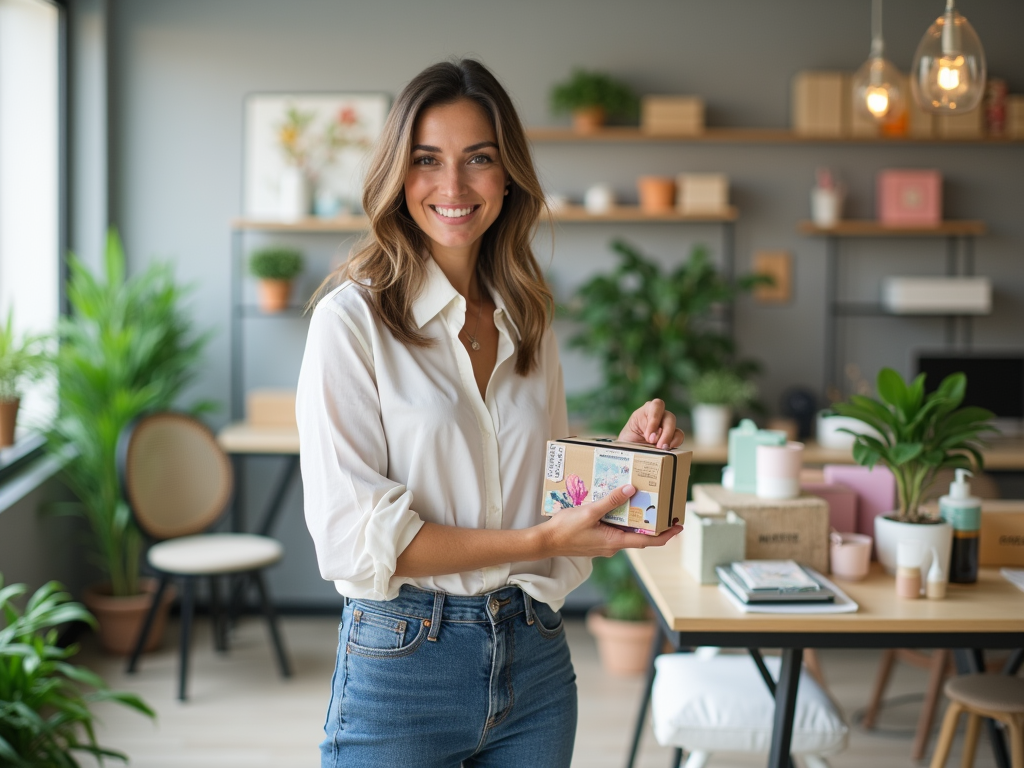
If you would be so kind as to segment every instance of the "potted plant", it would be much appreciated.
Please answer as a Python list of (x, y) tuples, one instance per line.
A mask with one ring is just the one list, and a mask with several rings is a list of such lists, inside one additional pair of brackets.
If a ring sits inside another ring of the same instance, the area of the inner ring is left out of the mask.
[(692, 416), (693, 438), (698, 445), (721, 445), (726, 442), (728, 429), (731, 423), (733, 411), (748, 404), (757, 396), (757, 386), (730, 369), (712, 369), (699, 374), (689, 385), (689, 393), (692, 406)]
[(258, 288), (260, 308), (265, 312), (270, 313), (280, 312), (288, 306), (293, 281), (303, 268), (302, 254), (297, 250), (278, 247), (257, 250), (250, 259), (250, 273), (258, 279)]
[(637, 113), (637, 98), (629, 87), (601, 72), (592, 72), (577, 68), (568, 80), (555, 85), (551, 92), (551, 107), (555, 114), (572, 113), (574, 128), (578, 133), (593, 133), (603, 125), (608, 116), (632, 117)]
[(102, 679), (85, 668), (67, 662), (78, 651), (77, 646), (60, 647), (56, 626), (70, 622), (83, 622), (94, 626), (95, 620), (81, 604), (73, 602), (57, 582), (49, 582), (34, 593), (22, 611), (13, 601), (27, 591), (24, 584), (13, 584), (5, 588), (0, 574), (0, 764), (17, 768), (48, 766), (56, 768), (76, 768), (79, 764), (73, 754), (77, 752), (89, 754), (100, 760), (107, 757), (127, 762), (127, 756), (98, 744), (94, 730), (94, 716), (90, 708), (96, 702), (115, 702), (153, 718), (156, 714), (135, 694), (110, 690)]
[(631, 570), (625, 552), (619, 552), (610, 558), (594, 558), (592, 581), (604, 594), (605, 603), (589, 610), (586, 622), (589, 631), (594, 635), (604, 670), (613, 674), (622, 675), (638, 674), (646, 669), (655, 630), (655, 625), (645, 597)]
[(10, 309), (4, 325), (0, 326), (0, 448), (13, 445), (17, 415), (20, 404), (21, 388), (25, 383), (38, 378), (43, 374), (48, 359), (44, 349), (44, 336), (25, 334), (19, 338), (15, 335), (13, 320), (13, 309)]
[(879, 436), (854, 432), (853, 457), (858, 464), (871, 468), (880, 463), (892, 471), (896, 482), (898, 507), (892, 515), (875, 517), (875, 541), (878, 558), (890, 573), (896, 570), (896, 543), (909, 539), (924, 540), (926, 553), (934, 546), (942, 564), (949, 563), (952, 529), (947, 523), (921, 511), (922, 496), (939, 470), (946, 468), (970, 468), (973, 460), (978, 469), (983, 465), (980, 439), (986, 433), (995, 432), (990, 411), (976, 407), (960, 407), (968, 384), (963, 373), (948, 375), (931, 394), (925, 395), (923, 373), (908, 385), (896, 371), (884, 367), (877, 376), (877, 399), (864, 395), (852, 395), (848, 401), (832, 406), (840, 415), (858, 419), (873, 428)]
[(758, 369), (754, 361), (737, 358), (733, 341), (714, 320), (719, 307), (768, 279), (757, 274), (733, 281), (717, 273), (704, 248), (695, 248), (688, 260), (667, 273), (624, 241), (614, 241), (612, 247), (619, 257), (619, 265), (609, 273), (595, 276), (581, 286), (567, 306), (560, 308), (560, 315), (579, 323), (579, 329), (568, 344), (598, 358), (604, 374), (601, 386), (570, 398), (570, 409), (587, 420), (591, 429), (617, 434), (637, 405), (659, 396), (673, 413), (689, 413), (685, 382), (692, 381), (701, 370), (731, 370), (743, 378)]
[[(139, 570), (143, 541), (121, 493), (116, 462), (116, 445), (122, 429), (141, 413), (171, 408), (183, 390), (193, 380), (206, 335), (196, 335), (181, 305), (185, 291), (175, 283), (169, 265), (154, 264), (137, 276), (126, 278), (124, 253), (118, 234), (111, 229), (107, 237), (103, 277), (97, 278), (73, 254), (69, 260), (68, 298), (72, 313), (57, 326), (60, 344), (55, 356), (59, 402), (58, 414), (47, 436), (49, 449), (64, 460), (63, 479), (78, 499), (73, 509), (85, 516), (91, 530), (95, 558), (106, 582), (86, 590), (85, 602), (99, 617), (100, 641), (109, 652), (129, 653), (151, 599), (152, 580), (141, 580)], [(151, 648), (160, 642), (159, 624), (151, 634)], [(210, 403), (199, 403), (191, 412), (208, 411)]]

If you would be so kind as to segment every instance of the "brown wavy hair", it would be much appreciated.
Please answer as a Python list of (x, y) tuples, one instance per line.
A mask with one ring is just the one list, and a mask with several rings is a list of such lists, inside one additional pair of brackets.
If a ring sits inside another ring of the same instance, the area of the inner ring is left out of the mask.
[(353, 280), (366, 292), (376, 315), (405, 344), (428, 347), (434, 341), (417, 330), (411, 308), (424, 282), (429, 239), (410, 216), (405, 200), (404, 185), (410, 162), (413, 134), (418, 116), (427, 108), (467, 99), (480, 105), (494, 126), (500, 160), (511, 181), (497, 220), (484, 232), (477, 264), (477, 277), (500, 295), (521, 336), (514, 371), (523, 376), (535, 369), (542, 337), (551, 321), (553, 299), (531, 247), (540, 214), (547, 210), (525, 132), (510, 97), (491, 72), (476, 60), (463, 59), (443, 62), (428, 67), (407, 84), (394, 102), (373, 152), (363, 189), (362, 204), (370, 220), (370, 230), (354, 248), (348, 261), (326, 280), (312, 301), (342, 280)]

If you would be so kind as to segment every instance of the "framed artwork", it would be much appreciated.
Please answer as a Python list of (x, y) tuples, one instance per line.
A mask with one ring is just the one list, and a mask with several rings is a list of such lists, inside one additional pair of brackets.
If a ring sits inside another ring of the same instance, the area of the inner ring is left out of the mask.
[(296, 93), (292, 94), (251, 94), (245, 100), (244, 213), (248, 218), (291, 219), (314, 213), (325, 216), (358, 211), (368, 152), (381, 132), (391, 101), (385, 93)]

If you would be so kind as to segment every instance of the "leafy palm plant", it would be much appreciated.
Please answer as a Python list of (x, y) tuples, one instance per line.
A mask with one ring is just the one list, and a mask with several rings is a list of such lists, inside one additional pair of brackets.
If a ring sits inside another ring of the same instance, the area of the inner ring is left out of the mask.
[(686, 385), (704, 370), (729, 370), (744, 378), (758, 369), (755, 362), (736, 358), (734, 341), (714, 322), (715, 308), (770, 279), (755, 274), (732, 281), (717, 273), (704, 247), (695, 247), (689, 259), (668, 273), (628, 244), (617, 239), (611, 247), (619, 255), (619, 264), (612, 272), (596, 276), (581, 286), (563, 314), (584, 326), (570, 341), (569, 345), (598, 357), (604, 372), (600, 388), (570, 398), (570, 408), (588, 417), (593, 428), (617, 432), (639, 404), (660, 396), (675, 413), (689, 412)]
[(855, 436), (853, 455), (858, 464), (869, 467), (882, 463), (893, 472), (897, 485), (899, 508), (898, 521), (917, 523), (931, 519), (920, 514), (921, 497), (940, 469), (947, 468), (970, 468), (972, 458), (978, 468), (982, 468), (981, 439), (984, 434), (997, 431), (991, 423), (993, 413), (980, 407), (961, 407), (968, 381), (963, 373), (955, 373), (946, 377), (934, 392), (925, 396), (925, 374), (918, 375), (909, 386), (897, 372), (883, 367), (877, 378), (878, 399), (854, 394), (849, 401), (832, 406), (838, 413), (864, 422), (879, 432), (880, 438), (841, 429)]
[[(132, 419), (147, 411), (169, 409), (194, 375), (207, 335), (196, 335), (181, 305), (186, 290), (175, 284), (169, 265), (156, 263), (132, 279), (125, 276), (125, 256), (116, 230), (108, 232), (103, 276), (98, 278), (79, 260), (71, 255), (68, 294), (72, 314), (59, 323), (60, 346), (55, 358), (59, 387), (59, 414), (47, 438), (52, 451), (71, 457), (63, 469), (67, 483), (76, 496), (93, 532), (98, 564), (109, 579), (113, 596), (139, 595), (139, 567), (142, 539), (120, 491), (116, 462), (116, 448), (119, 434)], [(208, 411), (212, 405), (202, 402), (192, 412)]]
[(42, 375), (48, 359), (44, 348), (45, 335), (25, 334), (19, 339), (14, 332), (13, 308), (8, 311), (6, 322), (0, 326), (0, 402), (17, 400), (21, 393), (21, 385)]
[(56, 582), (47, 583), (31, 596), (22, 611), (12, 602), (26, 592), (25, 584), (15, 584), (5, 587), (0, 574), (0, 764), (17, 768), (77, 768), (74, 752), (91, 754), (101, 761), (106, 756), (127, 762), (124, 754), (100, 746), (96, 740), (90, 704), (111, 700), (153, 718), (155, 714), (140, 698), (130, 693), (110, 690), (102, 679), (87, 669), (67, 662), (78, 650), (76, 646), (61, 648), (57, 642), (57, 625), (77, 621), (95, 625), (95, 620), (81, 604), (73, 602)]

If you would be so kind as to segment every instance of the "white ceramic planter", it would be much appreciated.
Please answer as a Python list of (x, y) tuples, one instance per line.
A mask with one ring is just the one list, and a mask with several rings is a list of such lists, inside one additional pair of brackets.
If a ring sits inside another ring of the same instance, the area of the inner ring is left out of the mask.
[(922, 566), (922, 578), (925, 578), (932, 561), (931, 551), (933, 546), (938, 556), (941, 568), (948, 578), (953, 529), (951, 525), (944, 521), (939, 523), (921, 524), (898, 522), (880, 514), (875, 520), (875, 542), (877, 557), (888, 573), (893, 574), (896, 570), (897, 545), (901, 541), (914, 540), (923, 542), (926, 551)]
[(311, 186), (308, 179), (302, 169), (288, 165), (281, 173), (279, 191), (279, 215), (282, 220), (289, 221), (297, 221), (309, 216), (311, 209)]
[(855, 439), (854, 435), (838, 430), (842, 429), (849, 429), (855, 432), (869, 435), (881, 439), (879, 433), (863, 421), (851, 417), (841, 416), (824, 411), (819, 411), (816, 420), (816, 434), (819, 445), (825, 448), (844, 449), (851, 449)]
[(724, 445), (727, 441), (728, 431), (731, 421), (732, 415), (730, 407), (720, 405), (698, 404), (693, 407), (692, 412), (693, 437), (696, 444), (704, 446), (711, 446)]

